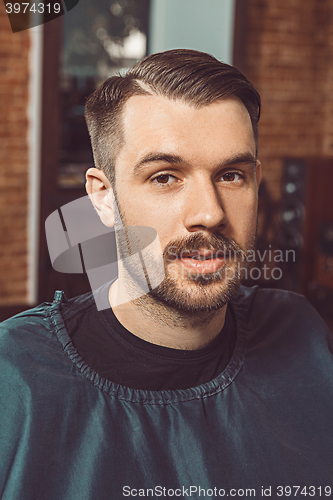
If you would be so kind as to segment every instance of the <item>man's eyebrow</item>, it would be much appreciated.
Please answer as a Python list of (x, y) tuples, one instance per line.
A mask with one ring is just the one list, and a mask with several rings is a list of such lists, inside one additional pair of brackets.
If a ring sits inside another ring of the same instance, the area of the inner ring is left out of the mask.
[[(165, 153), (148, 153), (135, 164), (133, 168), (133, 173), (137, 173), (141, 168), (150, 163), (157, 162), (163, 162), (171, 164), (178, 164), (185, 163), (185, 160), (181, 156)], [(220, 168), (232, 166), (242, 164), (251, 164), (256, 165), (256, 158), (253, 154), (249, 153), (242, 153), (235, 156), (226, 159), (220, 164)]]
[(227, 159), (221, 163), (220, 167), (227, 167), (242, 164), (252, 164), (255, 168), (257, 160), (255, 155), (249, 153), (242, 153)]
[(170, 154), (164, 153), (148, 153), (135, 164), (133, 168), (133, 172), (135, 173), (142, 167), (149, 163), (156, 162), (165, 162), (171, 164), (177, 164), (184, 163), (184, 159), (177, 155)]

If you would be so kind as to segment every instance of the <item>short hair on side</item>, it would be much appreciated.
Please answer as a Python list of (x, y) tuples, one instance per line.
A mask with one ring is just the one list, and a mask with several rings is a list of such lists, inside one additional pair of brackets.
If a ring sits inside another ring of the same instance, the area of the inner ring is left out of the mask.
[(247, 109), (251, 119), (256, 147), (258, 147), (258, 123), (260, 116), (261, 104), (260, 95), (243, 73), (233, 66), (221, 62), (211, 55), (198, 51), (186, 49), (176, 49), (150, 55), (135, 64), (124, 76), (118, 75), (107, 79), (86, 101), (85, 116), (91, 142), (96, 167), (102, 170), (114, 186), (115, 180), (115, 160), (123, 142), (123, 136), (121, 118), (123, 108), (126, 101), (134, 95), (161, 95), (173, 100), (180, 100), (191, 105), (198, 107), (210, 104), (219, 100), (234, 97), (239, 98)]

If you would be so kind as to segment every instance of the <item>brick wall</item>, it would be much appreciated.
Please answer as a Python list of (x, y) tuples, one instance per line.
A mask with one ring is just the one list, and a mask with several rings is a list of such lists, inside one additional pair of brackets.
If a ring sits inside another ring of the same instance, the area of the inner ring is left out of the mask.
[(326, 21), (327, 27), (323, 36), (327, 41), (327, 45), (325, 62), (327, 66), (326, 73), (327, 71), (326, 80), (326, 87), (324, 90), (325, 94), (324, 115), (323, 150), (324, 154), (331, 156), (333, 155), (333, 22), (333, 6), (331, 1), (330, 11)]
[(29, 72), (29, 31), (13, 34), (5, 10), (4, 3), (0, 1), (0, 107), (1, 111), (0, 116), (0, 306), (26, 302), (27, 298), (27, 219), (28, 175), (28, 153), (27, 134), (28, 122), (27, 115)]
[(263, 107), (260, 128), (259, 156), (264, 168), (264, 174), (270, 193), (275, 200), (279, 200), (283, 157), (296, 157), (331, 156), (333, 152), (333, 69), (332, 61), (333, 47), (333, 25), (332, 20), (333, 0), (249, 0), (249, 14), (247, 56), (247, 75), (262, 95)]

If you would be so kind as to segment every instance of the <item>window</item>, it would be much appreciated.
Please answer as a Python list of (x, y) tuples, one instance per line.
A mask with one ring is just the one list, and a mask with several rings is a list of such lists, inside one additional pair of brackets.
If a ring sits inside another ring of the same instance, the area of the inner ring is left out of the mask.
[(109, 77), (124, 71), (146, 55), (147, 43), (149, 8), (149, 0), (117, 0), (109, 2), (102, 0), (81, 0), (76, 8), (64, 15), (64, 42), (61, 62), (60, 81), (61, 103), (62, 114), (60, 136), (60, 162), (58, 176), (58, 185), (63, 188), (82, 187), (84, 180), (84, 173), (93, 163), (92, 155), (88, 133), (84, 118), (84, 106), (87, 96)]

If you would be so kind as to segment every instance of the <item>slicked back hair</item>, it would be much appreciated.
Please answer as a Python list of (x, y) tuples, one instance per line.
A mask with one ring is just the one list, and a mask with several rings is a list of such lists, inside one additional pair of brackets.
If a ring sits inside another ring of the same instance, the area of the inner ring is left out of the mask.
[(115, 181), (115, 160), (123, 144), (123, 136), (121, 115), (124, 105), (129, 98), (136, 95), (158, 95), (166, 97), (172, 100), (179, 100), (195, 107), (200, 107), (224, 99), (235, 97), (239, 98), (247, 109), (251, 119), (256, 147), (258, 143), (258, 123), (260, 115), (261, 104), (260, 95), (253, 86), (241, 72), (234, 67), (219, 61), (211, 55), (193, 50), (183, 49), (177, 49), (149, 55), (137, 63), (123, 76), (114, 76), (108, 79), (86, 100), (85, 116), (91, 140), (95, 166), (104, 172), (113, 185)]

